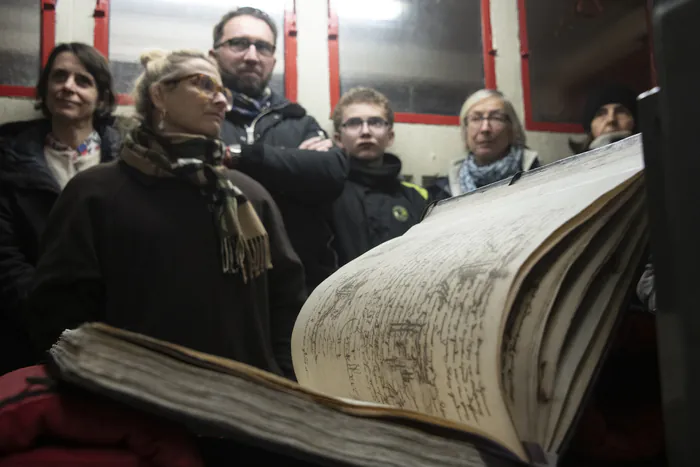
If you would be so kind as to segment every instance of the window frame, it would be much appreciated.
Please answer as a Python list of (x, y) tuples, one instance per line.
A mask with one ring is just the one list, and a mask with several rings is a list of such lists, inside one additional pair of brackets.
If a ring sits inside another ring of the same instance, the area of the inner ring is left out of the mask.
[[(562, 123), (537, 121), (533, 119), (529, 57), (530, 51), (528, 37), (527, 21), (526, 0), (517, 0), (519, 27), (520, 56), (521, 64), (521, 75), (524, 111), (524, 123), (526, 131), (538, 131), (560, 133), (573, 133), (582, 134), (585, 132), (582, 124), (572, 123)], [(653, 86), (657, 86), (657, 79), (654, 61), (653, 34), (651, 16), (651, 2), (654, 0), (647, 0), (645, 7), (647, 11), (648, 42), (649, 46), (651, 68), (650, 72)]]
[[(284, 63), (285, 97), (292, 102), (296, 102), (298, 93), (297, 54), (297, 40), (296, 0), (285, 0), (284, 23)], [(109, 24), (110, 0), (97, 0), (94, 12), (94, 36), (93, 41), (94, 47), (98, 50), (109, 60)], [(119, 94), (116, 101), (120, 105), (133, 105), (133, 98), (127, 94)]]
[[(340, 77), (339, 36), (339, 22), (336, 5), (337, 0), (328, 0), (328, 36), (330, 79), (330, 94), (331, 112), (335, 107), (341, 96)], [(484, 71), (484, 79), (485, 87), (489, 89), (497, 89), (495, 67), (496, 51), (493, 46), (492, 30), (490, 8), (490, 0), (480, 0), (482, 44), (482, 51)], [(459, 116), (398, 112), (395, 115), (395, 122), (400, 123), (460, 126)]]
[[(40, 10), (40, 55), (41, 59), (40, 63), (42, 70), (45, 65), (55, 45), (56, 4), (57, 0), (37, 0), (37, 6)], [(0, 85), (0, 97), (21, 97), (32, 98), (36, 97), (36, 88), (33, 86), (7, 85)]]

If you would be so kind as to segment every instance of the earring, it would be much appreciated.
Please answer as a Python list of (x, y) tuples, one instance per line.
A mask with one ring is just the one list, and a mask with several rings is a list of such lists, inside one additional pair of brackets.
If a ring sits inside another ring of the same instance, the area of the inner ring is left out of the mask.
[(166, 115), (166, 111), (164, 110), (162, 114), (162, 116), (157, 126), (158, 130), (162, 132), (165, 130), (165, 126), (164, 124)]

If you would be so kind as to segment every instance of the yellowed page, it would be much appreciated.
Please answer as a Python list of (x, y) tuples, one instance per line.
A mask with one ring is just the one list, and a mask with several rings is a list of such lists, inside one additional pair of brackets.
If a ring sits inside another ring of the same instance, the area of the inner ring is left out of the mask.
[[(555, 320), (568, 323), (577, 310), (578, 301), (567, 307), (560, 306), (560, 295), (570, 295), (571, 290), (590, 283), (588, 277), (594, 274), (595, 268), (582, 275), (579, 268), (570, 269), (577, 263), (583, 261), (594, 262), (589, 258), (595, 254), (599, 264), (617, 248), (627, 228), (633, 213), (627, 213), (634, 203), (628, 201), (634, 195), (638, 205), (642, 203), (640, 191), (642, 183), (640, 178), (636, 183), (601, 210), (600, 214), (556, 247), (534, 268), (521, 289), (522, 293), (512, 311), (513, 321), (507, 325), (503, 345), (503, 366), (504, 394), (521, 440), (543, 444), (544, 439), (538, 426), (542, 424), (543, 405), (538, 401), (543, 395), (540, 386), (540, 375), (545, 368), (540, 362), (540, 349), (547, 336), (546, 332), (550, 327), (548, 323)], [(627, 218), (627, 222), (617, 221), (620, 217)], [(561, 330), (563, 340), (567, 330)], [(593, 248), (591, 252), (591, 241), (595, 239)]]
[(598, 151), (583, 157), (575, 157), (550, 168), (528, 175), (512, 186), (500, 186), (441, 203), (431, 215), (400, 238), (385, 243), (340, 269), (314, 291), (299, 315), (291, 341), (295, 371), (300, 384), (329, 395), (401, 407), (477, 427), (496, 438), (513, 451), (526, 458), (502, 396), (500, 376), (501, 331), (514, 295), (513, 283), (522, 280), (523, 265), (546, 252), (545, 246), (594, 214), (601, 197), (609, 198), (642, 169), (639, 138), (635, 137), (616, 144), (616, 151)]
[[(540, 347), (532, 356), (539, 362), (536, 366), (540, 369), (537, 383), (539, 398), (535, 400), (539, 439), (546, 446), (552, 436), (546, 434), (549, 420), (558, 420), (558, 415), (549, 415), (553, 411), (558, 413), (562, 403), (560, 394), (570, 390), (572, 378), (565, 376), (575, 370), (576, 364), (570, 369), (570, 362), (563, 363), (564, 357), (572, 351), (572, 342), (576, 341), (586, 343), (594, 339), (602, 338), (593, 333), (597, 328), (597, 323), (582, 327), (582, 323), (596, 323), (603, 319), (606, 313), (617, 316), (618, 310), (607, 311), (612, 291), (616, 284), (609, 275), (610, 269), (609, 261), (618, 251), (626, 249), (631, 241), (630, 234), (641, 228), (639, 221), (645, 200), (639, 191), (644, 189), (640, 180), (637, 196), (625, 205), (617, 215), (614, 230), (610, 224), (592, 241), (586, 254), (582, 256), (572, 270), (574, 280), (568, 278), (563, 292), (557, 297), (557, 301), (547, 324), (546, 332), (540, 343)], [(567, 381), (564, 391), (560, 387), (563, 379)], [(597, 365), (598, 361), (592, 361), (593, 366)], [(637, 235), (636, 242), (641, 239)], [(557, 388), (555, 392), (555, 380)]]
[[(550, 451), (559, 452), (562, 444), (576, 415), (594, 372), (609, 341), (610, 336), (632, 281), (632, 274), (642, 258), (648, 236), (646, 215), (638, 224), (639, 228), (630, 230), (629, 248), (622, 252), (624, 256), (616, 259), (615, 264), (619, 269), (613, 268), (599, 294), (608, 298), (607, 303), (603, 304), (603, 313), (595, 309), (596, 303), (590, 309), (599, 312), (586, 315), (576, 323), (586, 332), (574, 335), (574, 340), (562, 356), (560, 364), (561, 370), (557, 376), (556, 384), (548, 429), (553, 431), (552, 438), (545, 445)], [(554, 416), (558, 416), (557, 421), (552, 420)]]

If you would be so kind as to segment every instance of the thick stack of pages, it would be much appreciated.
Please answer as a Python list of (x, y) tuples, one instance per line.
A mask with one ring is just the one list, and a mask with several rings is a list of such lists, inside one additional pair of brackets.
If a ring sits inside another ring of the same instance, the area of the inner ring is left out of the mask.
[(377, 247), (339, 270), (313, 292), (297, 320), (292, 341), (295, 372), (301, 385), (331, 396), (375, 402), (414, 411), (462, 424), (489, 435), (527, 462), (533, 460), (531, 452), (546, 453), (549, 458), (561, 454), (591, 382), (599, 366), (647, 247), (648, 230), (644, 196), (641, 140), (638, 135), (609, 146), (557, 162), (513, 180), (437, 204), (421, 223), (402, 236)]
[[(323, 396), (282, 378), (240, 363), (204, 354), (95, 322), (64, 333), (51, 350), (50, 372), (61, 380), (148, 412), (177, 421), (199, 434), (235, 440), (235, 445), (249, 445), (285, 456), (296, 465), (359, 466), (429, 466), (508, 467), (521, 465), (516, 456), (477, 430), (409, 411)], [(231, 465), (259, 465), (253, 459), (247, 464), (233, 451)]]

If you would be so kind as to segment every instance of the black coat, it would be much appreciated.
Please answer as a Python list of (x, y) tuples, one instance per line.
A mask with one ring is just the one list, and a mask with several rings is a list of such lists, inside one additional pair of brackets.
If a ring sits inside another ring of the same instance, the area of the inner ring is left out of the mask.
[(259, 182), (270, 192), (281, 211), (289, 237), (305, 268), (307, 288), (309, 292), (338, 268), (337, 259), (331, 246), (332, 236), (330, 221), (332, 203), (342, 192), (349, 168), (348, 160), (340, 149), (334, 148), (327, 152), (297, 149), (302, 142), (312, 137), (325, 134), (314, 118), (306, 114), (305, 110), (299, 105), (273, 95), (271, 107), (254, 120), (232, 112), (227, 115), (227, 119), (222, 127), (221, 137), (228, 144), (242, 144), (241, 162), (237, 168)]
[(268, 371), (293, 377), (290, 342), (293, 325), (305, 298), (303, 269), (287, 238), (280, 215), (269, 194), (255, 181), (239, 172), (228, 171), (229, 178), (248, 198), (268, 232), (273, 268), (266, 273), (245, 283), (240, 274), (223, 274), (219, 235), (205, 198), (198, 187), (178, 178), (158, 178), (144, 175), (120, 160), (81, 172), (68, 183), (49, 219), (36, 276), (36, 287), (28, 300), (27, 311), (31, 330), (38, 349), (47, 349), (65, 328), (73, 328), (85, 322), (99, 321), (205, 352), (240, 361)]
[[(44, 119), (25, 122), (14, 122), (0, 127), (0, 374), (33, 363), (22, 317), (22, 304), (30, 289), (39, 255), (39, 241), (44, 231), (49, 214), (61, 191), (60, 187), (50, 170), (44, 155), (44, 145), (46, 137), (50, 130), (50, 122)], [(119, 135), (109, 123), (96, 128), (101, 137), (102, 162), (114, 159), (120, 143)]]
[(411, 227), (419, 222), (428, 198), (427, 191), (417, 185), (400, 181), (401, 163), (397, 157), (391, 154), (385, 154), (382, 167), (369, 167), (351, 158), (351, 170), (342, 194), (333, 205), (333, 226), (335, 237), (333, 244), (338, 255), (341, 266), (349, 262), (373, 248), (389, 240), (402, 235)]

